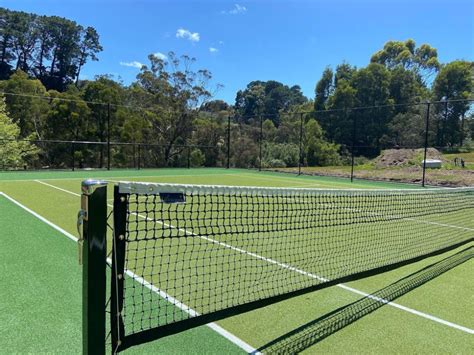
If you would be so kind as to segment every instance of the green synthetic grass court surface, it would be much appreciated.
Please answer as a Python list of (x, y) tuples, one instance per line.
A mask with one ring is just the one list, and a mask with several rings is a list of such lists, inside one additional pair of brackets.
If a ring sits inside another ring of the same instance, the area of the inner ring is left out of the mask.
[[(0, 195), (0, 252), (2, 275), (0, 296), (0, 353), (81, 353), (81, 269), (77, 264), (77, 248), (74, 242)], [(421, 314), (386, 305), (347, 326), (313, 345), (309, 339), (305, 352), (313, 353), (470, 353), (474, 345), (472, 330), (474, 326), (474, 265), (471, 259), (398, 298), (394, 302)], [(413, 188), (413, 186), (357, 181), (351, 185), (346, 179), (303, 177), (274, 173), (260, 173), (242, 170), (196, 169), (190, 170), (171, 169), (161, 170), (123, 171), (0, 173), (0, 190), (71, 234), (76, 235), (76, 216), (79, 204), (80, 180), (87, 177), (158, 182), (296, 187), (339, 188)], [(332, 287), (217, 322), (225, 329), (255, 348), (263, 347), (270, 342), (338, 308), (359, 300), (362, 295), (340, 287)], [(204, 326), (126, 351), (132, 353), (239, 353), (244, 351), (209, 328)], [(468, 247), (464, 246), (457, 250), (382, 274), (347, 284), (355, 289), (365, 292), (376, 292), (423, 268)], [(35, 180), (63, 189), (59, 190)]]

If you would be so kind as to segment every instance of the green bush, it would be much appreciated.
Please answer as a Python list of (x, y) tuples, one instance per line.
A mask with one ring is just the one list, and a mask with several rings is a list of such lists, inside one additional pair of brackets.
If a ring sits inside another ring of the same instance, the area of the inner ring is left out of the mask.
[(191, 152), (190, 157), (190, 165), (193, 167), (202, 167), (204, 164), (206, 158), (205, 156), (200, 149), (195, 149)]
[(274, 143), (266, 142), (263, 147), (263, 160), (262, 165), (270, 167), (293, 167), (298, 165), (299, 149), (298, 145), (294, 144), (286, 144)]
[(269, 161), (265, 161), (265, 159), (262, 163), (262, 167), (265, 168), (283, 168), (287, 167), (286, 163), (283, 160), (279, 159), (273, 159)]

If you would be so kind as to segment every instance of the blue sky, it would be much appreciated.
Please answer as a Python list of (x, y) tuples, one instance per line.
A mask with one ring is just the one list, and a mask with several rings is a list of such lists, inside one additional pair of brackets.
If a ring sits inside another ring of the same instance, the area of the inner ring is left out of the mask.
[(354, 65), (363, 66), (368, 64), (371, 54), (381, 48), (386, 41), (413, 38), (417, 44), (428, 43), (437, 48), (440, 61), (445, 62), (457, 59), (474, 60), (474, 2), (470, 0), (325, 0), (272, 0), (249, 1), (117, 0), (0, 0), (0, 6), (11, 9), (69, 18), (85, 26), (93, 26), (99, 32), (104, 51), (99, 54), (99, 61), (88, 63), (82, 73), (90, 79), (99, 74), (113, 74), (121, 77), (126, 85), (135, 79), (138, 69), (133, 66), (134, 62), (147, 63), (147, 55), (151, 53), (166, 53), (171, 51), (196, 57), (195, 69), (206, 68), (213, 72), (213, 82), (225, 85), (215, 96), (233, 104), (237, 90), (242, 89), (252, 80), (277, 80), (289, 85), (300, 84), (305, 95), (313, 98), (315, 85), (327, 65), (334, 67), (344, 60)]

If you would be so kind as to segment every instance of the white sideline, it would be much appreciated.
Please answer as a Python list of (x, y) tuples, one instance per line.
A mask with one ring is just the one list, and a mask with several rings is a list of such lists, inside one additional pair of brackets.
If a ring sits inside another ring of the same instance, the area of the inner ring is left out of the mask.
[[(165, 292), (159, 289), (136, 274), (129, 270), (125, 270), (127, 275), (159, 295), (186, 313), (192, 316), (196, 316), (200, 314)], [(257, 350), (236, 336), (232, 334), (217, 324), (215, 323), (208, 323), (207, 326), (216, 332), (248, 353), (257, 354), (261, 354)], [(79, 239), (74, 236), (24, 205), (2, 192), (0, 192), (0, 196), (3, 196), (16, 205), (23, 209), (62, 234), (76, 242)], [(81, 195), (56, 187), (55, 188), (79, 197)], [(110, 265), (112, 260), (108, 257), (107, 261)]]
[[(474, 334), (474, 329), (459, 325), (442, 319), (435, 316), (418, 311), (399, 304), (397, 303), (386, 300), (348, 286), (344, 284), (338, 284), (336, 286), (350, 292), (364, 296), (398, 309), (450, 327), (470, 334)], [(308, 272), (278, 261), (233, 246), (207, 237), (197, 235), (186, 230), (169, 225), (164, 223), (158, 222), (159, 223), (169, 227), (177, 229), (189, 235), (192, 235), (213, 243), (220, 245), (224, 247), (256, 258), (279, 266), (285, 269), (322, 281), (329, 281), (328, 279)], [(34, 180), (40, 183), (70, 194), (76, 196), (81, 196), (75, 193), (58, 187), (38, 180)], [(147, 217), (139, 215), (142, 218), (148, 219)]]

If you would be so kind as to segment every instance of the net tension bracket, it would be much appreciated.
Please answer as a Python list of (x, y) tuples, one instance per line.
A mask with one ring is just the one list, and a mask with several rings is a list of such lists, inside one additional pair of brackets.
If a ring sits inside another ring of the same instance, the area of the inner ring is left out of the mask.
[(81, 208), (78, 213), (77, 218), (77, 230), (79, 237), (77, 242), (78, 248), (78, 264), (82, 266), (83, 258), (83, 244), (84, 240), (83, 233), (82, 229), (84, 220), (87, 218), (87, 211)]

